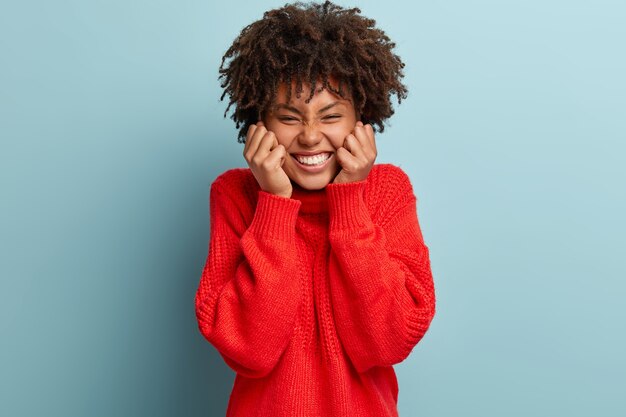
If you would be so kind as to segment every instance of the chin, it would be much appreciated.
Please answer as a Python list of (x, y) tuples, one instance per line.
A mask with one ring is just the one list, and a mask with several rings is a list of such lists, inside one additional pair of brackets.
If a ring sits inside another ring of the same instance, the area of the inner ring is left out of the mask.
[(314, 181), (308, 180), (306, 181), (293, 181), (299, 186), (303, 189), (312, 191), (316, 190), (320, 190), (324, 188), (328, 185), (330, 181), (326, 181), (322, 180)]
[(288, 175), (293, 183), (298, 185), (300, 188), (311, 191), (324, 189), (328, 184), (332, 182), (340, 171), (340, 168), (333, 167), (329, 170), (317, 174), (319, 175), (310, 175), (298, 173), (293, 173), (288, 169)]
[(300, 187), (306, 190), (310, 190), (311, 191), (324, 189), (331, 181), (332, 183), (333, 178), (329, 178), (328, 175), (324, 175), (317, 178), (300, 178), (292, 179), (292, 182), (296, 183)]

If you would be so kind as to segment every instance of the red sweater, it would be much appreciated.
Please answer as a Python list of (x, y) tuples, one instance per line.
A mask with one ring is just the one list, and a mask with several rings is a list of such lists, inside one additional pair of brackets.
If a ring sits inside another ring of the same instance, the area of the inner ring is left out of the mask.
[(409, 178), (400, 168), (390, 164), (375, 164), (365, 181), (329, 185), (323, 190), (308, 191), (295, 184), (291, 199), (261, 191), (250, 169), (237, 168), (226, 171), (213, 182), (210, 193), (210, 238), (208, 254), (195, 299), (195, 308), (200, 331), (236, 373), (226, 417), (322, 417), (397, 416), (398, 385), (393, 365), (404, 360), (427, 331), (435, 313), (435, 296), (428, 249), (423, 240), (418, 222), (415, 197)]

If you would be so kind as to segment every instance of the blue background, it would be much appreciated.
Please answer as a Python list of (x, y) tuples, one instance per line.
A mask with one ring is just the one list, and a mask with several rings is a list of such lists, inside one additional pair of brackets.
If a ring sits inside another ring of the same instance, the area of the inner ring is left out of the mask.
[[(0, 416), (223, 416), (235, 375), (197, 329), (192, 303), (208, 249), (209, 225), (208, 208), (209, 184), (225, 169), (245, 166), (233, 121), (224, 118), (217, 73), (222, 54), (243, 27), (284, 2), (132, 1), (3, 1), (0, 16), (0, 237)], [(407, 360), (397, 366), (400, 416), (626, 416), (625, 248), (626, 58), (626, 4), (621, 1), (463, 1), (437, 2), (338, 2), (347, 7), (356, 5), (397, 43), (397, 52), (405, 62), (409, 98), (399, 106), (386, 131), (378, 136), (378, 161), (399, 164), (413, 180), (422, 232), (429, 247), (438, 300), (437, 314), (428, 333)]]

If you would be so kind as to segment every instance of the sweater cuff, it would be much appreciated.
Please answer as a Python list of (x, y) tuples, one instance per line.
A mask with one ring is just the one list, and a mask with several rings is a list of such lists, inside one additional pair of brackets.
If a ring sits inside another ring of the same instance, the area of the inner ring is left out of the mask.
[(331, 183), (327, 185), (326, 190), (329, 213), (329, 228), (332, 230), (354, 230), (370, 224), (371, 218), (366, 206), (364, 198), (364, 192), (366, 184), (366, 180), (343, 183)]
[(258, 199), (253, 219), (249, 227), (252, 232), (267, 239), (284, 240), (291, 240), (295, 238), (296, 223), (301, 201), (294, 199), (276, 195), (259, 189), (258, 194)]

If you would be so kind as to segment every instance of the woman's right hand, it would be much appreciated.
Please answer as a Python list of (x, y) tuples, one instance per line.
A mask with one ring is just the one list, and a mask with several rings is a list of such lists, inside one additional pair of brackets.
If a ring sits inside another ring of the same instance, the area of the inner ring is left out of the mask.
[(274, 133), (266, 129), (262, 121), (249, 126), (246, 138), (243, 155), (262, 190), (277, 195), (290, 198), (292, 194), (292, 185), (290, 179), (282, 168), (283, 163), (288, 156), (285, 147), (281, 144), (279, 144)]

